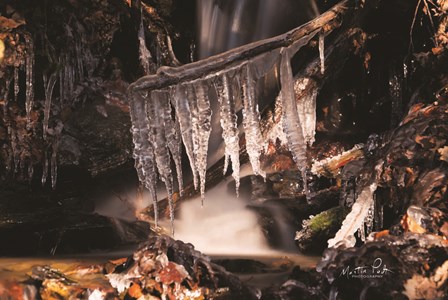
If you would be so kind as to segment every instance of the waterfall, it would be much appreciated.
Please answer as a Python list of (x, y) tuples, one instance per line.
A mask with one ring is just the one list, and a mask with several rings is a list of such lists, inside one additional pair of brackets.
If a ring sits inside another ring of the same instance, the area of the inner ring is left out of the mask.
[(197, 0), (197, 22), (199, 58), (202, 59), (248, 43), (267, 38), (283, 33), (308, 21), (317, 15), (314, 0), (301, 1), (285, 0)]

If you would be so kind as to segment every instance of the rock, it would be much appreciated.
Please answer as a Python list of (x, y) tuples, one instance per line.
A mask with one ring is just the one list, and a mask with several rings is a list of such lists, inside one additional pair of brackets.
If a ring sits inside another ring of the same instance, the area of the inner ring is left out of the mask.
[(296, 232), (296, 244), (301, 252), (306, 253), (320, 253), (328, 247), (327, 242), (339, 229), (345, 217), (348, 213), (349, 209), (345, 207), (337, 206), (316, 215), (307, 220), (303, 220), (303, 227), (301, 231)]
[(428, 233), (442, 236), (446, 236), (445, 235), (443, 227), (448, 221), (448, 215), (440, 210), (436, 208), (428, 207), (422, 207), (411, 205), (407, 210), (401, 221), (401, 224), (404, 230), (414, 233)]
[[(271, 247), (290, 251), (295, 251), (294, 241), (293, 243), (295, 231), (301, 229), (303, 219), (337, 205), (339, 201), (339, 189), (336, 187), (331, 187), (330, 183), (327, 179), (314, 177), (310, 185), (317, 189), (308, 202), (303, 192), (301, 176), (295, 171), (285, 171), (267, 175), (266, 180), (259, 176), (248, 176), (241, 178), (240, 195), (240, 199), (244, 199), (247, 203), (247, 207), (255, 211), (259, 217), (259, 221), (268, 242)], [(234, 185), (232, 181), (228, 186), (228, 193), (234, 193)]]
[(342, 299), (356, 299), (364, 297), (368, 299), (405, 299), (412, 296), (410, 290), (414, 293), (416, 284), (409, 281), (410, 278), (415, 278), (411, 281), (420, 282), (423, 277), (434, 284), (434, 295), (448, 295), (447, 284), (441, 283), (446, 282), (446, 278), (436, 275), (445, 268), (445, 263), (448, 258), (448, 243), (443, 238), (428, 234), (420, 234), (406, 233), (401, 236), (384, 235), (373, 241), (367, 243), (358, 248), (340, 249), (328, 249), (324, 254), (322, 261), (317, 268), (331, 288), (328, 292), (336, 294)]

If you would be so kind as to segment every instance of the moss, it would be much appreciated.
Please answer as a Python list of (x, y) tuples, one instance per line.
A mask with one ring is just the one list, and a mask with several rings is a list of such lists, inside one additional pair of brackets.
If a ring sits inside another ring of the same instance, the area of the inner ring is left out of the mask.
[(313, 232), (317, 232), (325, 230), (333, 226), (342, 224), (342, 222), (349, 211), (347, 207), (338, 206), (325, 211), (320, 213), (311, 219), (308, 226)]

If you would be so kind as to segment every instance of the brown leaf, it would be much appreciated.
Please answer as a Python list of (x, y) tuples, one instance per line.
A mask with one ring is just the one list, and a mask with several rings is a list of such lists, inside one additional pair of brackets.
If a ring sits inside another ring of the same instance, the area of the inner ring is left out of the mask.
[(137, 299), (143, 296), (142, 290), (139, 284), (135, 283), (131, 285), (131, 286), (128, 290), (128, 292), (129, 296), (130, 296)]
[(8, 31), (12, 29), (16, 28), (26, 23), (25, 22), (24, 20), (15, 20), (7, 18), (3, 16), (0, 16), (0, 31)]

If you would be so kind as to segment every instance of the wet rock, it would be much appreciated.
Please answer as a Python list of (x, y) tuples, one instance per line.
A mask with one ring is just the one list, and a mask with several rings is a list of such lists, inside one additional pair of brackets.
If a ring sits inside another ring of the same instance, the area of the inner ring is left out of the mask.
[(328, 247), (327, 242), (339, 229), (345, 217), (349, 212), (348, 208), (337, 206), (311, 217), (307, 220), (303, 220), (303, 227), (301, 231), (296, 232), (296, 244), (301, 252), (306, 253), (320, 253)]
[(367, 243), (358, 248), (340, 249), (328, 249), (324, 254), (322, 261), (317, 269), (322, 275), (325, 281), (329, 286), (327, 295), (333, 294), (342, 299), (356, 299), (360, 298), (371, 299), (405, 299), (415, 293), (415, 281), (420, 282), (422, 277), (435, 284), (432, 293), (436, 295), (447, 295), (448, 291), (445, 277), (436, 277), (445, 267), (444, 265), (448, 258), (448, 244), (443, 238), (428, 234), (420, 234), (406, 233), (402, 236), (383, 235), (373, 241)]
[(333, 187), (318, 192), (313, 195), (310, 202), (307, 201), (305, 195), (301, 195), (296, 198), (282, 198), (260, 199), (254, 198), (247, 206), (256, 212), (259, 218), (259, 222), (270, 245), (275, 248), (279, 248), (288, 249), (292, 251), (295, 249), (294, 242), (295, 231), (302, 229), (302, 221), (310, 216), (318, 213), (322, 211), (338, 205), (339, 197), (339, 188)]
[(414, 233), (426, 233), (433, 234), (441, 236), (446, 236), (443, 226), (448, 223), (448, 218), (447, 214), (436, 208), (428, 207), (422, 207), (411, 205), (407, 210), (401, 221), (401, 225), (404, 231), (408, 231)]

